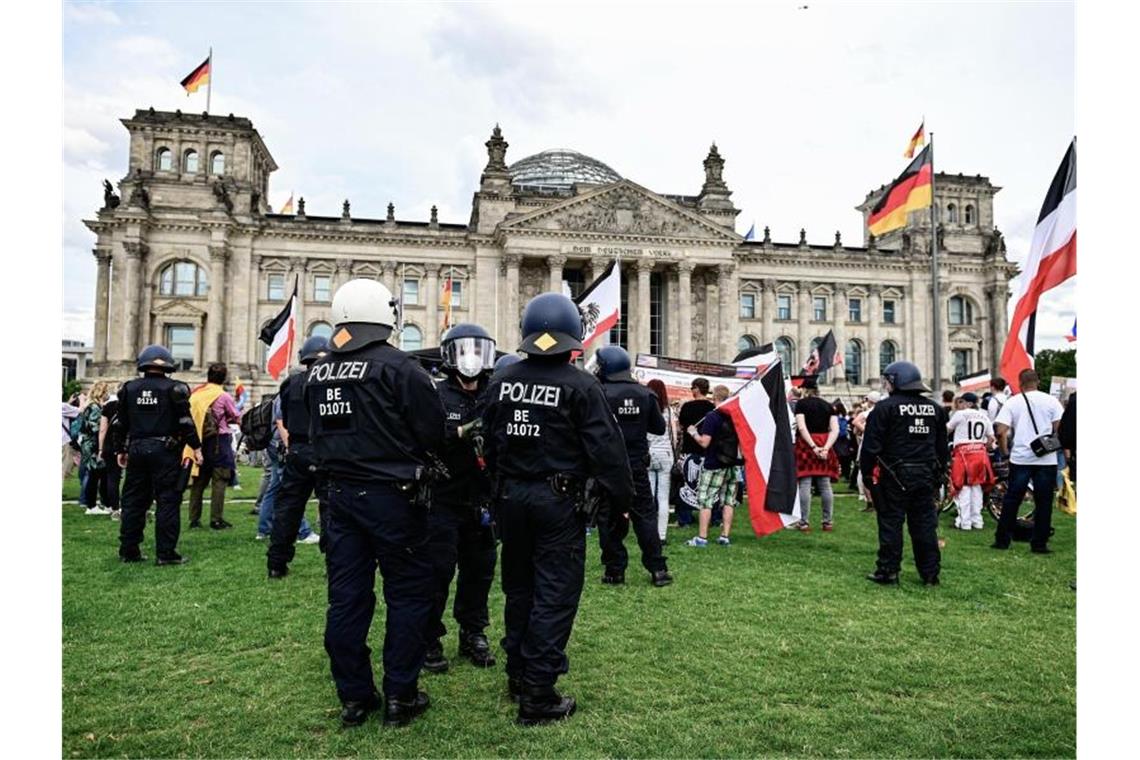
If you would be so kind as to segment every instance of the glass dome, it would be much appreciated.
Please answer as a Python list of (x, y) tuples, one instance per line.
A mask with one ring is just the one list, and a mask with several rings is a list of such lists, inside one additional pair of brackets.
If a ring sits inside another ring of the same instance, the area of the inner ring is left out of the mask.
[(621, 180), (620, 175), (607, 165), (593, 158), (569, 149), (556, 149), (544, 151), (522, 159), (508, 167), (513, 185), (548, 190), (569, 190), (575, 183), (606, 184)]

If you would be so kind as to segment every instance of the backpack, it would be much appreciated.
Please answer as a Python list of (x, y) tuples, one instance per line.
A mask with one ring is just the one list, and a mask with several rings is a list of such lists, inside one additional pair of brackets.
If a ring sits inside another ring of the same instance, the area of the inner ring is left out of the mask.
[(739, 456), (739, 441), (731, 418), (726, 414), (721, 413), (722, 423), (716, 435), (716, 439), (713, 443), (713, 454), (716, 458), (717, 462), (723, 466), (733, 466), (743, 464), (743, 460)]
[(70, 439), (69, 444), (73, 450), (80, 451), (80, 437), (82, 433), (83, 423), (83, 415), (81, 414), (71, 420), (71, 422), (65, 427)]
[(247, 451), (265, 450), (272, 440), (274, 431), (274, 421), (273, 404), (276, 394), (269, 394), (263, 398), (261, 402), (245, 411), (241, 417), (240, 427)]

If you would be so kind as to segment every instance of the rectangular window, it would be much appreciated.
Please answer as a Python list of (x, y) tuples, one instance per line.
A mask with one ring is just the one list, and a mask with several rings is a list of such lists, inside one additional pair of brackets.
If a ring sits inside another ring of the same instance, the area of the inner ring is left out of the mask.
[(970, 372), (970, 357), (971, 351), (968, 349), (953, 349), (952, 353), (954, 369), (954, 375), (953, 379), (956, 380), (969, 374)]
[(331, 302), (331, 277), (326, 275), (316, 275), (314, 278), (313, 300), (319, 302)]
[(572, 299), (577, 299), (585, 288), (586, 284), (584, 271), (580, 269), (565, 269), (563, 272), (563, 279), (569, 286)]
[(949, 302), (949, 325), (960, 325), (964, 324), (964, 311), (963, 307), (964, 301), (960, 298), (951, 298)]
[(896, 321), (896, 302), (893, 300), (883, 300), (883, 315), (882, 322), (889, 324), (894, 324)]
[(740, 313), (740, 317), (743, 319), (755, 319), (755, 294), (741, 294)]
[(664, 328), (664, 315), (663, 300), (665, 296), (661, 274), (655, 272), (650, 275), (650, 353), (659, 355), (664, 353), (664, 342), (663, 338)]
[(403, 285), (403, 294), (402, 301), (405, 306), (410, 305), (418, 305), (419, 287), (419, 283), (418, 279), (405, 279)]
[(284, 300), (284, 274), (268, 274), (268, 285), (267, 298), (271, 301), (280, 301)]
[(452, 280), (452, 308), (458, 308), (462, 306), (463, 298), (463, 282), (458, 280)]
[(179, 361), (187, 361), (193, 364), (195, 357), (195, 343), (196, 331), (193, 325), (167, 325), (165, 329), (165, 342), (174, 358)]
[(196, 281), (197, 277), (197, 268), (195, 264), (183, 261), (175, 264), (174, 296), (191, 296), (195, 294)]
[(848, 319), (852, 322), (862, 322), (861, 313), (861, 298), (849, 298), (849, 310)]
[(827, 321), (827, 301), (826, 297), (816, 296), (813, 299), (813, 321)]
[(792, 299), (790, 295), (782, 294), (777, 296), (777, 320), (792, 320)]

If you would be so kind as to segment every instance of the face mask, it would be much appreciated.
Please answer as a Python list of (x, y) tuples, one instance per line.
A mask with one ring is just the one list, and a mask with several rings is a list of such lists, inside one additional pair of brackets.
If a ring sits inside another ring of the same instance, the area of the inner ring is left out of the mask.
[(483, 371), (483, 362), (480, 356), (472, 352), (460, 354), (457, 361), (456, 368), (461, 375), (468, 378), (475, 378)]

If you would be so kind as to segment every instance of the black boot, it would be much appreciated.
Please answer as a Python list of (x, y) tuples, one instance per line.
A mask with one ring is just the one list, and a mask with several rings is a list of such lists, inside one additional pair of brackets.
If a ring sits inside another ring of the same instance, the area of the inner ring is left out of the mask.
[(666, 568), (653, 573), (651, 578), (652, 584), (656, 587), (663, 587), (669, 585), (673, 582), (673, 578)]
[(521, 678), (508, 677), (508, 696), (512, 702), (517, 703), (520, 701), (523, 689), (523, 682)]
[(576, 701), (571, 697), (561, 695), (553, 686), (540, 686), (524, 685), (519, 704), (518, 716), (516, 721), (519, 725), (528, 726), (538, 725), (567, 718), (576, 711)]
[(899, 581), (899, 577), (897, 572), (887, 572), (881, 569), (876, 569), (874, 573), (866, 575), (866, 579), (881, 585), (898, 585)]
[(389, 696), (386, 701), (384, 724), (388, 726), (399, 726), (406, 725), (424, 712), (430, 705), (430, 700), (426, 692), (417, 690), (414, 696), (406, 699), (399, 699)]
[(442, 646), (438, 640), (429, 644), (427, 651), (423, 668), (430, 673), (446, 673), (449, 667), (449, 663), (443, 652)]
[(361, 725), (365, 722), (369, 714), (378, 710), (382, 707), (382, 699), (379, 693), (374, 692), (368, 699), (359, 701), (346, 701), (342, 702), (341, 720), (344, 727), (353, 727)]
[(611, 572), (607, 570), (601, 580), (602, 583), (608, 585), (621, 585), (625, 583), (625, 579), (624, 572)]
[(284, 579), (288, 574), (288, 566), (281, 566), (279, 567), (268, 567), (268, 579)]
[(496, 661), (486, 637), (481, 631), (470, 632), (461, 630), (458, 654), (467, 658), (477, 667), (488, 668), (495, 666)]

